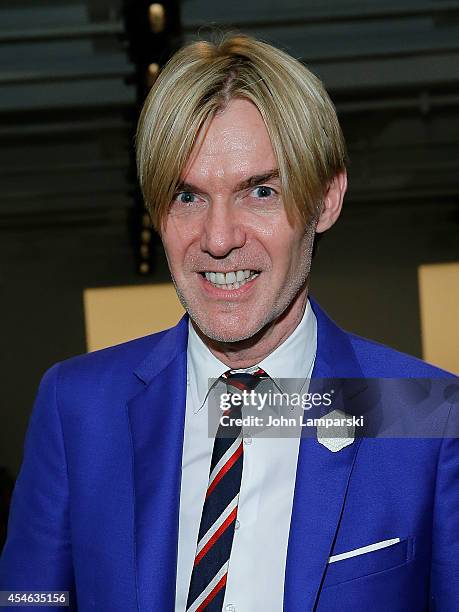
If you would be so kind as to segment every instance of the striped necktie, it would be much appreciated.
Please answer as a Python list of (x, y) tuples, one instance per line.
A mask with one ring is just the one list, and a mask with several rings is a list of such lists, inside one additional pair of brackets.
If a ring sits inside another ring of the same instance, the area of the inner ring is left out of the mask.
[[(229, 562), (236, 521), (243, 463), (243, 451), (242, 426), (219, 424), (214, 443), (207, 490), (202, 513), (195, 558), (187, 601), (187, 612), (220, 612), (223, 606)], [(227, 385), (229, 392), (250, 391), (255, 388), (262, 378), (268, 378), (267, 374), (260, 368), (252, 373), (247, 373), (226, 371), (221, 377)], [(240, 406), (232, 406), (224, 414), (239, 419), (242, 415)]]

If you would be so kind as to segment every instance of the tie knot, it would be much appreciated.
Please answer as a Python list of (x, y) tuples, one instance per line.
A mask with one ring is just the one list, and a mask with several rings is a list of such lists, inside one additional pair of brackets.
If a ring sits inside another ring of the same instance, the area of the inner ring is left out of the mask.
[(269, 378), (268, 374), (262, 368), (258, 368), (252, 372), (248, 372), (228, 370), (221, 377), (227, 385), (227, 386), (232, 387), (241, 391), (247, 390), (248, 391), (255, 389), (261, 380)]

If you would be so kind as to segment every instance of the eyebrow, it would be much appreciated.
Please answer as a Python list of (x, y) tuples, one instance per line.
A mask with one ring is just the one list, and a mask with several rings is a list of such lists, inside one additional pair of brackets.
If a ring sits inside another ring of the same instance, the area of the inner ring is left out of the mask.
[[(249, 177), (236, 185), (235, 191), (241, 191), (252, 188), (259, 185), (270, 181), (279, 178), (279, 173), (278, 169), (273, 169), (266, 172)], [(179, 182), (177, 186), (177, 191), (181, 191), (197, 193), (202, 193), (198, 187), (190, 183), (184, 182)]]

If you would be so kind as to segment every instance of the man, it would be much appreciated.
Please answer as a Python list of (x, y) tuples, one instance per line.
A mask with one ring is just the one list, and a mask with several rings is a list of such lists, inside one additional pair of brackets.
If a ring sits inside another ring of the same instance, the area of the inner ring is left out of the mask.
[[(0, 587), (5, 590), (70, 590), (80, 611), (223, 610), (242, 612), (320, 610), (395, 612), (459, 609), (459, 543), (458, 444), (454, 438), (410, 439), (349, 439), (337, 444), (316, 437), (252, 437), (240, 426), (222, 449), (220, 435), (208, 436), (209, 385), (225, 383), (245, 390), (262, 380), (319, 379), (415, 377), (438, 378), (446, 374), (422, 362), (340, 330), (307, 294), (314, 236), (329, 229), (339, 217), (346, 188), (345, 147), (334, 109), (320, 82), (304, 66), (281, 51), (245, 36), (236, 36), (215, 45), (201, 41), (179, 51), (161, 73), (142, 110), (137, 141), (139, 176), (147, 205), (163, 242), (173, 280), (188, 314), (173, 329), (55, 365), (43, 378), (28, 432), (23, 465), (15, 490), (8, 537), (0, 568)], [(440, 411), (441, 427), (447, 427), (447, 413)]]

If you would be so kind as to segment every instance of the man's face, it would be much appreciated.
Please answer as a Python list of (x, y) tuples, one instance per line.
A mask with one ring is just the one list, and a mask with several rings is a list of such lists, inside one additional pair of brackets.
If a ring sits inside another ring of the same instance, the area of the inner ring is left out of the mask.
[(306, 297), (306, 281), (310, 266), (314, 228), (289, 225), (283, 203), (275, 156), (263, 119), (254, 105), (247, 100), (232, 100), (225, 110), (214, 117), (206, 132), (202, 133), (193, 150), (166, 218), (162, 233), (162, 238), (172, 277), (181, 301), (195, 323), (207, 337), (224, 343), (247, 339), (269, 324), (276, 325), (278, 318), (301, 291)]

